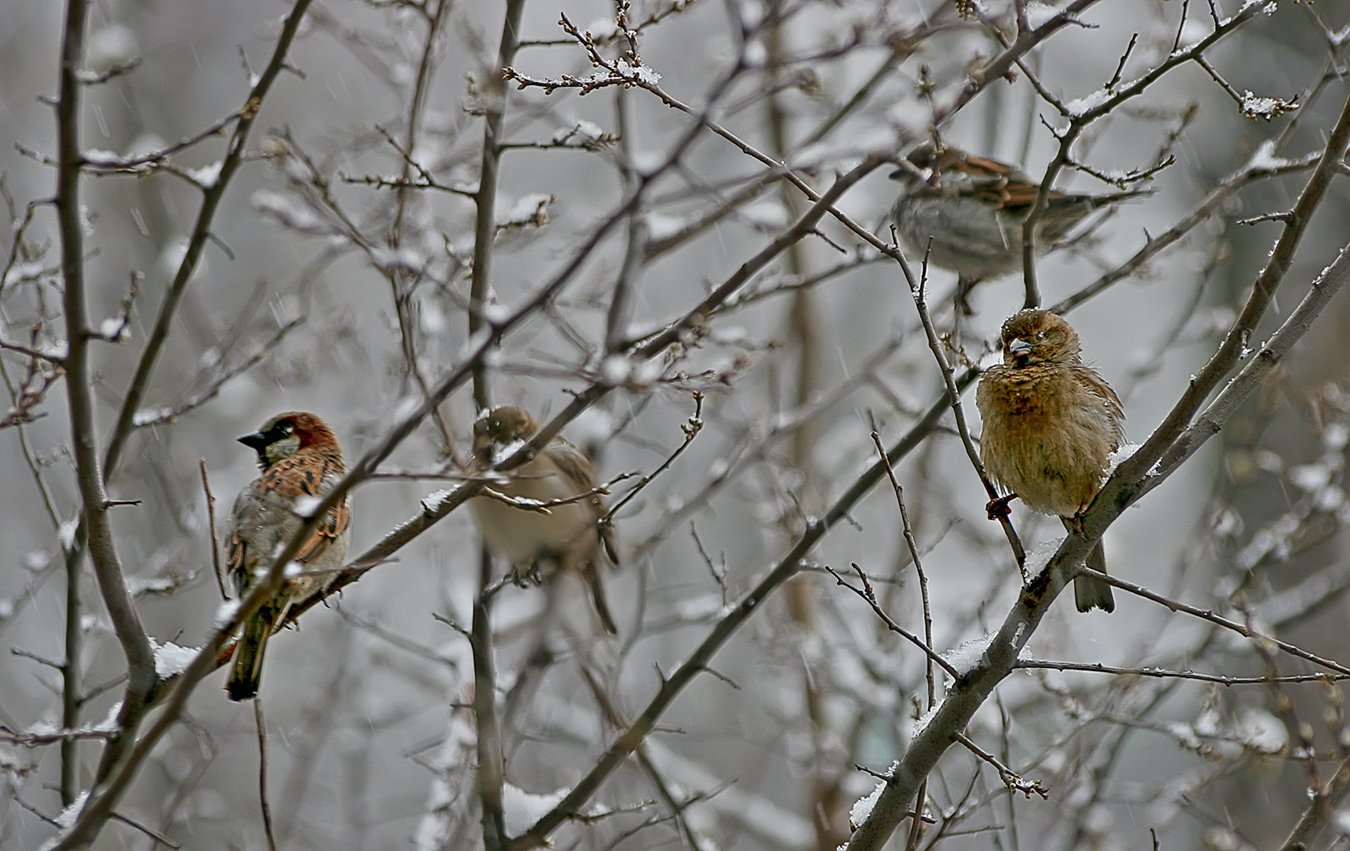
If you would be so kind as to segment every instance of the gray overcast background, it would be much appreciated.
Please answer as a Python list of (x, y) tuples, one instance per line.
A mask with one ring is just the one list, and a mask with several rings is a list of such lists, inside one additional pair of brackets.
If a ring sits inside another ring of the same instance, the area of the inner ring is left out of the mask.
[[(407, 388), (387, 280), (352, 252), (308, 276), (307, 265), (333, 241), (290, 231), (257, 209), (258, 192), (289, 192), (275, 164), (250, 161), (232, 183), (192, 284), (146, 398), (146, 408), (177, 404), (205, 385), (222, 340), (239, 335), (229, 359), (257, 348), (288, 318), (305, 319), (264, 361), (182, 418), (137, 433), (110, 492), (142, 503), (112, 515), (131, 582), (186, 577), (185, 587), (138, 599), (150, 635), (187, 646), (200, 644), (221, 601), (211, 574), (197, 461), (204, 457), (220, 511), (256, 471), (249, 451), (232, 440), (282, 409), (313, 409), (333, 423), (351, 459), (384, 434)], [(824, 389), (842, 385), (894, 334), (903, 341), (876, 376), (813, 420), (813, 473), (802, 475), (780, 446), (673, 529), (672, 512), (756, 443), (791, 402), (794, 342), (782, 296), (717, 319), (680, 371), (735, 370), (731, 382), (704, 381), (706, 428), (687, 453), (619, 518), (622, 538), (634, 550), (668, 531), (609, 584), (624, 635), (639, 637), (617, 665), (611, 646), (592, 646), (621, 711), (631, 716), (709, 628), (721, 597), (688, 532), (691, 518), (735, 599), (785, 550), (796, 512), (818, 513), (872, 460), (869, 415), (892, 441), (936, 395), (939, 379), (898, 271), (874, 262), (815, 288)], [(424, 839), (450, 737), (473, 732), (462, 710), (472, 681), (466, 642), (432, 614), (466, 623), (477, 586), (477, 535), (461, 510), (273, 643), (265, 683), (273, 812), (282, 848), (396, 848)], [(813, 848), (808, 786), (822, 753), (802, 717), (803, 670), (832, 684), (825, 709), (841, 731), (825, 748), (846, 775), (854, 761), (882, 771), (902, 746), (923, 681), (913, 649), (876, 636), (864, 603), (816, 572), (817, 630), (807, 635), (787, 617), (782, 591), (715, 660), (739, 689), (705, 676), (677, 701), (656, 741), (685, 792), (728, 790), (690, 811), (690, 821), (721, 849)], [(1330, 383), (1346, 391), (1350, 302), (1341, 296), (1272, 386), (1251, 401), (1236, 425), (1110, 530), (1105, 541), (1113, 572), (1204, 608), (1234, 579), (1235, 554), (1300, 496), (1288, 468), (1325, 462), (1321, 435), (1339, 413), (1315, 398)], [(1130, 440), (1142, 443), (1201, 365), (1265, 258), (1279, 225), (1237, 226), (1236, 219), (1288, 208), (1303, 182), (1298, 174), (1250, 187), (1182, 244), (1072, 314), (1087, 354), (1125, 399)], [(91, 50), (142, 57), (137, 71), (87, 92), (83, 145), (124, 155), (184, 139), (239, 107), (252, 70), (266, 63), (285, 4), (103, 0), (91, 12)], [(284, 130), (332, 177), (397, 171), (375, 127), (399, 128), (423, 28), (413, 14), (347, 0), (318, 5), (331, 26), (307, 25), (249, 140), (253, 151)], [(1205, 780), (1194, 798), (1164, 792), (1169, 779), (1193, 777), (1206, 762), (1164, 734), (1137, 733), (1088, 818), (1056, 787), (1048, 800), (1017, 801), (1021, 848), (1144, 848), (1155, 825), (1170, 848), (1199, 847), (1206, 829), (1227, 823), (1258, 847), (1274, 847), (1300, 810), (1304, 767), (1281, 758)], [(1092, 130), (1076, 150), (1097, 167), (1120, 170), (1150, 165), (1168, 126), (1154, 115), (1193, 101), (1199, 108), (1150, 198), (1121, 207), (1086, 252), (1057, 254), (1039, 266), (1046, 303), (1068, 296), (1169, 225), (1288, 121), (1251, 121), (1193, 65), (1171, 73), (1126, 114)], [(217, 673), (193, 697), (188, 722), (168, 735), (120, 808), (191, 848), (260, 848), (253, 713), (224, 699)], [(64, 595), (58, 532), (42, 507), (15, 428), (0, 433), (0, 724), (19, 730), (59, 721), (58, 676), (15, 650), (60, 660)], [(128, 344), (97, 348), (99, 426), (110, 421), (197, 210), (200, 192), (172, 175), (87, 177), (90, 316), (114, 316), (133, 269), (144, 273)], [(898, 469), (924, 547), (939, 649), (988, 632), (1016, 597), (1014, 573), (959, 442), (940, 434)], [(534, 192), (556, 196), (547, 227), (498, 238), (492, 287), (508, 307), (549, 276), (621, 197), (611, 153), (521, 150), (505, 156), (498, 210)], [(51, 195), (55, 173), (17, 149), (54, 154), (53, 111), (60, 4), (0, 0), (0, 174), (18, 205)], [(571, 786), (609, 741), (574, 663), (562, 663), (537, 687), (507, 749), (508, 780), (534, 794)], [(449, 13), (419, 145), (446, 180), (475, 180), (482, 122), (466, 111), (466, 75), (480, 73), (481, 44), (499, 40), (501, 3), (459, 2)], [(764, 245), (788, 214), (775, 192), (640, 272), (632, 325), (647, 328), (685, 308)], [(1129, 665), (1185, 661), (1201, 626), (1119, 593), (1115, 615), (1079, 616), (1062, 600), (1032, 644), (1036, 656)], [(913, 91), (921, 61), (943, 82), (994, 45), (972, 28), (934, 37), (822, 144), (819, 188), (867, 149), (924, 129), (927, 113)], [(1132, 32), (1147, 57), (1166, 52), (1179, 3), (1105, 2), (1037, 52), (1039, 75), (1069, 100), (1108, 80)], [(1236, 89), (1289, 98), (1317, 77), (1328, 49), (1292, 2), (1229, 38), (1209, 57)], [(565, 432), (579, 440), (628, 424), (602, 447), (602, 475), (653, 470), (679, 444), (690, 395), (662, 387), (614, 396)], [(642, 54), (667, 91), (697, 106), (735, 52), (726, 4), (704, 0), (647, 35)], [(509, 339), (493, 382), (495, 399), (556, 413), (581, 384), (581, 354), (554, 323), (538, 316)], [(948, 138), (1040, 172), (1054, 148), (1022, 81), (995, 86), (957, 117)], [(818, 563), (908, 578), (893, 496), (881, 487), (813, 553)], [(1060, 742), (1065, 707), (1028, 674), (1000, 686), (1007, 712), (1020, 714), (1013, 763), (1054, 751), (1031, 775), (1059, 778), (1090, 744)], [(711, 204), (708, 188), (761, 167), (708, 134), (659, 189), (647, 222), (653, 232)], [(37, 765), (0, 795), (0, 846), (30, 849), (53, 832), (15, 799), (55, 815), (56, 750), (0, 744), (0, 765)], [(508, 137), (542, 141), (577, 119), (615, 128), (615, 92), (543, 94), (510, 90)], [(796, 51), (843, 43), (853, 22), (915, 22), (917, 4), (809, 3), (787, 30)], [(25, 435), (63, 521), (78, 511), (60, 385)], [(819, 96), (789, 90), (782, 99), (802, 132), (869, 75), (882, 51), (866, 27), (848, 59), (817, 63)], [(413, 513), (438, 482), (376, 480), (354, 494), (353, 553)], [(1276, 308), (1277, 320), (1350, 233), (1350, 197), (1343, 177), (1322, 209)], [(454, 292), (420, 291), (421, 364), (436, 377), (463, 355), (468, 332)], [(622, 246), (613, 240), (565, 293), (559, 308), (580, 338), (598, 341)], [(1339, 589), (1350, 576), (1345, 537), (1337, 531), (1265, 572), (1251, 591), (1254, 603), (1321, 572)], [(471, 250), (473, 206), (466, 198), (428, 193), (415, 201), (416, 251)], [(639, 91), (628, 93), (633, 161), (656, 163), (689, 119)], [(509, 687), (545, 591), (508, 589), (499, 602), (501, 676)], [(52, 277), (0, 292), (0, 336), (22, 342), (32, 321), (59, 311)], [(1280, 633), (1309, 650), (1345, 659), (1346, 600), (1338, 594)], [(91, 579), (87, 583), (86, 684), (102, 684), (125, 670)], [(564, 832), (559, 847), (682, 848), (669, 825), (621, 839), (618, 820)], [(560, 38), (559, 11), (583, 26), (612, 14), (603, 2), (527, 1), (524, 37)], [(967, 340), (973, 356), (1022, 297), (1010, 278), (980, 287)], [(1319, 148), (1348, 87), (1335, 79), (1277, 153), (1293, 157)], [(844, 198), (839, 207), (881, 235), (894, 187), (880, 170)], [(524, 47), (514, 64), (535, 77), (590, 73), (577, 47)], [(334, 191), (370, 235), (388, 228), (389, 194), (338, 182)], [(1192, 683), (1157, 701), (1148, 724), (1195, 723), (1211, 695)], [(428, 423), (392, 456), (389, 469), (430, 469), (439, 462), (437, 433)], [(855, 728), (848, 719), (881, 670), (895, 677), (890, 710)], [(1272, 712), (1270, 689), (1224, 690), (1224, 717)], [(655, 797), (634, 769), (595, 799), (620, 808)], [(763, 106), (752, 101), (723, 120), (754, 144), (768, 145)], [(1260, 659), (1229, 644), (1195, 667), (1260, 674)], [(463, 453), (474, 406), (462, 392), (443, 407)], [(224, 142), (214, 138), (173, 159), (187, 169), (218, 161)], [(990, 830), (944, 840), (951, 849), (1016, 847)], [(97, 847), (152, 847), (145, 835), (112, 823)], [(1015, 517), (1029, 545), (1061, 533), (1018, 509)], [(806, 240), (808, 262), (819, 269), (841, 258), (823, 239)], [(30, 239), (55, 246), (54, 216), (40, 209)], [(116, 699), (117, 687), (89, 702), (81, 719), (96, 724)], [(449, 786), (450, 810), (472, 812), (472, 782)], [(902, 623), (919, 628), (909, 583), (894, 600)], [(857, 772), (844, 782), (844, 809), (874, 783)], [(1089, 691), (1104, 679), (1053, 673), (1045, 680)], [(950, 753), (951, 785), (966, 784), (970, 759)], [(1318, 3), (1330, 26), (1347, 26), (1344, 6)], [(1314, 721), (1325, 705), (1309, 690), (1299, 704)], [(1218, 541), (1216, 506), (1240, 529)], [(1060, 183), (1089, 192), (1105, 188), (1082, 174)], [(851, 250), (858, 240), (831, 223), (826, 233)], [(81, 745), (87, 783), (99, 745)], [(977, 823), (1007, 821), (1003, 803)], [(950, 277), (935, 271), (934, 292), (947, 293)], [(3, 354), (11, 378), (25, 361)], [(730, 102), (759, 95), (745, 84)]]

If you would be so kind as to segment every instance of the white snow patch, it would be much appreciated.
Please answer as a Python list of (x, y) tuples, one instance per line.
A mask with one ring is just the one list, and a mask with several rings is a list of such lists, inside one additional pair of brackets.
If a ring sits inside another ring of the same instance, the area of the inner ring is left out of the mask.
[(90, 35), (85, 48), (85, 63), (87, 68), (96, 73), (103, 73), (128, 63), (139, 55), (139, 47), (134, 31), (128, 27), (120, 24), (113, 24), (102, 28)]
[(446, 331), (449, 324), (448, 318), (445, 312), (437, 302), (428, 300), (419, 302), (420, 309), (418, 317), (421, 330), (428, 335), (437, 335)]
[(62, 548), (67, 551), (73, 548), (75, 538), (79, 523), (78, 518), (72, 518), (62, 522), (58, 529), (57, 537)]
[(649, 240), (660, 241), (668, 239), (678, 234), (685, 227), (685, 221), (679, 217), (656, 213), (650, 213), (645, 216), (644, 220)]
[(628, 358), (621, 355), (610, 355), (603, 360), (600, 367), (601, 374), (606, 384), (613, 386), (619, 385), (625, 382), (633, 371), (633, 364)]
[[(498, 206), (497, 222), (498, 226), (522, 226), (526, 225), (543, 226), (549, 222), (548, 208), (554, 201), (554, 197), (547, 193), (530, 193), (510, 203), (508, 208), (504, 203)], [(505, 212), (501, 213), (504, 206)]]
[(1289, 470), (1289, 479), (1298, 488), (1309, 493), (1317, 491), (1327, 486), (1331, 482), (1332, 472), (1326, 466), (1319, 464), (1309, 464), (1294, 467)]
[(434, 513), (438, 512), (444, 503), (450, 496), (456, 492), (455, 489), (442, 489), (430, 493), (421, 500), (421, 504), (424, 511), (428, 513)]
[(27, 728), (24, 732), (33, 737), (47, 737), (52, 736), (60, 732), (60, 727), (50, 719), (43, 719), (35, 722)]
[(744, 206), (741, 211), (741, 216), (749, 223), (757, 228), (768, 229), (777, 229), (785, 227), (790, 219), (784, 205), (774, 201), (761, 201)]
[(82, 811), (90, 793), (86, 790), (79, 793), (75, 800), (59, 814), (54, 819), (58, 826), (65, 830), (70, 829), (75, 823), (78, 817)]
[(615, 64), (615, 71), (623, 78), (650, 86), (656, 86), (661, 79), (661, 75), (653, 69), (645, 65), (634, 66), (625, 59), (621, 58)]
[(1080, 116), (1087, 112), (1100, 106), (1112, 96), (1112, 92), (1105, 89), (1099, 89), (1085, 96), (1069, 101), (1064, 105), (1072, 116)]
[(562, 145), (581, 146), (600, 143), (606, 139), (605, 130), (593, 122), (582, 120), (578, 120), (571, 125), (557, 128), (552, 136), (552, 143)]
[(410, 246), (401, 246), (397, 248), (386, 246), (374, 246), (370, 251), (371, 260), (379, 269), (402, 269), (417, 271), (424, 269), (427, 263), (426, 259), (420, 251)]
[(661, 362), (654, 360), (650, 360), (639, 365), (632, 376), (631, 383), (641, 388), (649, 386), (661, 378), (664, 368)]
[(114, 152), (102, 149), (88, 149), (81, 155), (85, 162), (91, 165), (108, 168), (113, 168), (120, 167), (124, 161), (124, 158)]
[(954, 647), (942, 652), (938, 655), (950, 664), (960, 674), (964, 675), (979, 665), (984, 658), (995, 634), (990, 633), (964, 641)]
[(1128, 443), (1124, 443), (1108, 456), (1108, 465), (1107, 476), (1113, 474), (1118, 467), (1139, 450), (1141, 444)]
[(914, 723), (910, 733), (910, 741), (912, 742), (923, 734), (927, 727), (932, 721), (942, 706), (944, 701), (940, 700), (925, 711)]
[(172, 590), (177, 587), (180, 581), (177, 577), (170, 575), (154, 575), (148, 576), (134, 575), (127, 578), (126, 585), (128, 592), (134, 596), (150, 593), (164, 593)]
[(161, 643), (150, 637), (150, 642), (154, 652), (156, 673), (161, 679), (166, 679), (183, 673), (199, 652), (199, 648), (184, 647), (171, 642)]
[(1259, 96), (1248, 90), (1244, 91), (1240, 107), (1242, 114), (1251, 118), (1262, 118), (1268, 120), (1277, 116), (1290, 108), (1290, 104), (1278, 98)]
[(767, 57), (765, 45), (760, 40), (755, 40), (745, 43), (743, 51), (743, 60), (745, 67), (752, 69), (757, 69), (765, 66)]
[(172, 408), (165, 407), (156, 409), (144, 409), (133, 415), (133, 424), (138, 427), (143, 427), (171, 419), (175, 413)]
[(302, 518), (308, 518), (312, 517), (322, 501), (321, 497), (310, 495), (303, 495), (296, 498), (293, 503), (293, 510), (296, 515)]
[(1197, 750), (1202, 746), (1194, 728), (1190, 725), (1178, 722), (1167, 725), (1166, 729), (1183, 747), (1192, 750)]
[(130, 324), (117, 317), (107, 317), (100, 324), (99, 335), (106, 340), (114, 342), (124, 342), (130, 339)]
[(1252, 707), (1245, 707), (1238, 712), (1236, 727), (1234, 731), (1235, 736), (1247, 749), (1267, 754), (1281, 754), (1288, 745), (1288, 732), (1283, 722), (1267, 711)]
[(1032, 576), (1038, 575), (1045, 570), (1049, 562), (1064, 540), (1064, 535), (1047, 541), (1043, 541), (1037, 544), (1026, 554), (1025, 567), (1028, 574)]
[(517, 452), (527, 445), (527, 441), (518, 439), (508, 444), (497, 446), (494, 450), (492, 461), (494, 467), (504, 462)]
[(511, 835), (517, 835), (525, 831), (560, 802), (566, 795), (566, 789), (561, 789), (551, 793), (533, 794), (506, 782), (503, 787), (503, 806), (506, 828)]
[[(188, 246), (187, 237), (170, 239), (165, 244), (159, 258), (160, 267), (166, 277), (171, 278), (175, 277), (187, 254)], [(204, 254), (198, 254), (196, 266), (193, 271), (194, 280), (205, 274), (209, 267)]]
[(251, 206), (259, 212), (272, 217), (280, 223), (297, 231), (310, 234), (321, 234), (329, 232), (322, 219), (295, 198), (273, 190), (261, 189), (254, 192), (250, 199)]
[(213, 619), (213, 628), (220, 629), (224, 627), (232, 621), (238, 611), (241, 602), (237, 600), (226, 600), (219, 605)]
[(1329, 451), (1339, 452), (1345, 448), (1350, 441), (1350, 426), (1344, 423), (1333, 423), (1326, 428), (1323, 434), (1323, 444)]
[(726, 613), (731, 607), (723, 602), (720, 595), (708, 594), (682, 600), (674, 606), (675, 616), (682, 622), (698, 622), (720, 617)]
[(15, 263), (5, 275), (0, 287), (8, 287), (22, 282), (39, 280), (48, 272), (41, 263), (31, 262), (29, 263)]
[(106, 714), (104, 720), (91, 729), (102, 732), (116, 732), (119, 728), (118, 721), (118, 717), (122, 708), (122, 701), (118, 700), (113, 703)]
[(222, 168), (222, 161), (217, 161), (195, 169), (186, 169), (185, 174), (192, 180), (204, 189), (211, 189), (218, 181)]
[[(492, 325), (501, 325), (513, 316), (513, 309), (508, 305), (503, 304), (499, 302), (491, 302), (482, 306), (482, 313), (485, 320)], [(471, 339), (470, 349), (477, 348), (477, 344)]]
[(1033, 29), (1039, 29), (1061, 11), (1057, 7), (1049, 3), (1036, 1), (1027, 4), (1025, 10), (1028, 25)]
[[(877, 782), (869, 794), (855, 801), (850, 810), (849, 817), (850, 825), (856, 828), (864, 823), (870, 816), (873, 809), (887, 786), (887, 781), (882, 780)], [(898, 761), (892, 763), (891, 767), (888, 772), (893, 772), (898, 765)]]

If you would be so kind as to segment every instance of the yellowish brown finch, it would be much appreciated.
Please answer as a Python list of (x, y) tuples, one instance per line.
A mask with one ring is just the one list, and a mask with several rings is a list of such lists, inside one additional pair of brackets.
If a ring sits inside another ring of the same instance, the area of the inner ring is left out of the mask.
[[(288, 411), (269, 420), (256, 432), (237, 439), (255, 451), (262, 474), (238, 495), (234, 503), (226, 536), (228, 549), (227, 566), (239, 597), (243, 597), (302, 525), (306, 502), (316, 502), (347, 472), (338, 441), (326, 423), (314, 414)], [(245, 623), (237, 644), (226, 689), (230, 699), (237, 701), (254, 698), (259, 690), (265, 649), (270, 636), (280, 627), (290, 606), (321, 590), (345, 562), (349, 546), (350, 510), (345, 498), (314, 525), (293, 560), (303, 568), (299, 576), (288, 577), (280, 592)]]
[[(1017, 167), (991, 159), (975, 156), (949, 145), (938, 149), (925, 143), (907, 155), (908, 167), (897, 169), (890, 175), (905, 185), (892, 213), (898, 234), (917, 261), (931, 245), (930, 264), (958, 274), (958, 307), (967, 314), (971, 312), (966, 296), (982, 280), (1014, 273), (1022, 269), (1023, 223), (1027, 220), (1037, 199), (1040, 185)], [(1052, 190), (1047, 195), (1046, 208), (1036, 222), (1035, 237), (1038, 252), (1047, 251), (1092, 211), (1147, 192), (1138, 190), (1093, 195), (1066, 193)]]
[(594, 465), (585, 453), (561, 437), (556, 437), (525, 463), (502, 472), (492, 472), (492, 467), (536, 435), (540, 427), (527, 411), (515, 406), (502, 406), (482, 413), (474, 424), (472, 472), (487, 478), (487, 485), (504, 496), (541, 501), (563, 500), (586, 495), (571, 502), (549, 506), (547, 514), (515, 506), (487, 496), (478, 496), (469, 502), (484, 540), (491, 552), (508, 561), (519, 571), (535, 571), (545, 562), (581, 578), (586, 585), (603, 628), (612, 635), (619, 632), (606, 601), (598, 567), (602, 548), (613, 566), (619, 566), (612, 526), (599, 524), (606, 510), (601, 496), (590, 492), (597, 486)]
[[(1078, 335), (1062, 317), (1044, 310), (1022, 310), (1005, 321), (1001, 333), (1003, 363), (986, 370), (979, 383), (976, 402), (983, 421), (981, 457), (988, 474), (997, 485), (1020, 498), (1031, 510), (1061, 517), (1069, 529), (1098, 492), (1111, 455), (1123, 441), (1123, 408), (1117, 395), (1096, 370), (1083, 363)], [(1080, 612), (1100, 608), (1110, 613), (1115, 607), (1110, 585), (1093, 577), (1081, 575), (1074, 578), (1075, 603)], [(1087, 567), (1106, 572), (1104, 554), (1100, 540), (1086, 559)]]

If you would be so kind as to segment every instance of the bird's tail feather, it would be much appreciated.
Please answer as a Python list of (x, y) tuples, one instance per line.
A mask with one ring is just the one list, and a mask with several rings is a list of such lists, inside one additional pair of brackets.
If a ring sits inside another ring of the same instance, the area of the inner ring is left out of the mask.
[(249, 700), (256, 696), (259, 689), (266, 646), (273, 631), (274, 614), (270, 607), (266, 607), (246, 623), (236, 648), (230, 675), (227, 682), (227, 693), (230, 700), (235, 701)]
[[(1103, 580), (1087, 575), (1079, 575), (1074, 578), (1074, 592), (1077, 609), (1081, 612), (1087, 612), (1094, 608), (1100, 608), (1109, 613), (1114, 610), (1114, 600), (1111, 586)], [(1099, 540), (1088, 555), (1085, 564), (1089, 568), (1105, 573), (1106, 568), (1103, 545)]]

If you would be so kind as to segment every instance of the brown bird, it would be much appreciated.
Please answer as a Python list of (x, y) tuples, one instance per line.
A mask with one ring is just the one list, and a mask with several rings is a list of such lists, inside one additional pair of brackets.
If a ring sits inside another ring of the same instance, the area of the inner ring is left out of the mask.
[[(613, 566), (619, 566), (613, 527), (599, 522), (607, 510), (600, 495), (592, 493), (574, 501), (548, 507), (548, 514), (514, 506), (488, 496), (475, 497), (470, 503), (484, 541), (492, 552), (510, 562), (518, 571), (537, 572), (540, 564), (549, 562), (580, 577), (586, 585), (603, 628), (612, 635), (619, 632), (608, 607), (597, 565), (602, 548)], [(509, 497), (541, 501), (568, 499), (587, 494), (597, 486), (594, 465), (585, 453), (561, 437), (555, 437), (530, 460), (507, 471), (493, 472), (492, 468), (537, 434), (540, 425), (520, 407), (504, 406), (483, 412), (474, 424), (472, 473), (486, 477), (488, 487)]]
[[(1074, 529), (1078, 516), (1098, 492), (1111, 455), (1123, 441), (1123, 407), (1115, 392), (1095, 370), (1083, 363), (1078, 335), (1063, 318), (1046, 310), (1022, 310), (1005, 321), (1001, 333), (1003, 364), (987, 369), (979, 383), (976, 402), (984, 424), (980, 457), (994, 483), (1018, 497), (1032, 510), (1061, 517), (1067, 528)], [(1075, 602), (1080, 612), (1097, 607), (1111, 612), (1115, 605), (1109, 584), (1081, 574), (1074, 579)], [(1085, 561), (1088, 567), (1105, 572), (1104, 551), (1099, 540)]]
[[(326, 423), (313, 413), (289, 412), (273, 417), (254, 433), (238, 438), (239, 442), (255, 450), (262, 474), (238, 495), (233, 505), (227, 537), (228, 547), (227, 567), (241, 599), (268, 568), (277, 554), (301, 527), (308, 503), (315, 503), (347, 472), (338, 441)], [(298, 576), (288, 577), (280, 592), (245, 623), (237, 644), (227, 686), (228, 698), (237, 701), (254, 698), (259, 690), (265, 648), (271, 635), (280, 627), (290, 606), (321, 590), (333, 579), (333, 572), (345, 563), (349, 545), (350, 509), (345, 497), (314, 526), (293, 559), (304, 569)]]
[[(958, 274), (957, 304), (963, 313), (972, 313), (967, 299), (972, 288), (981, 281), (1021, 271), (1023, 226), (1037, 199), (1040, 184), (1017, 167), (991, 159), (971, 155), (950, 145), (938, 148), (925, 143), (907, 155), (908, 166), (890, 173), (906, 187), (891, 212), (899, 235), (913, 254), (921, 258), (931, 243), (930, 264)], [(1051, 190), (1034, 232), (1038, 252), (1048, 251), (1092, 211), (1147, 192), (1143, 189), (1096, 195), (1067, 193)]]

